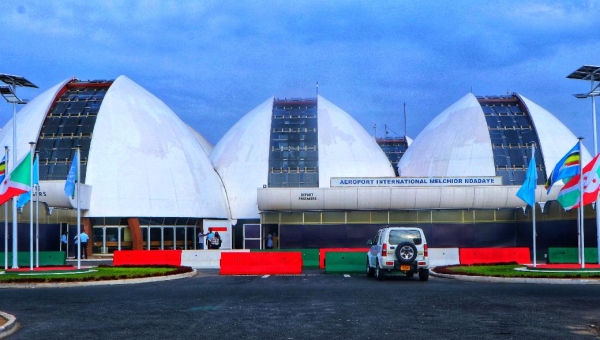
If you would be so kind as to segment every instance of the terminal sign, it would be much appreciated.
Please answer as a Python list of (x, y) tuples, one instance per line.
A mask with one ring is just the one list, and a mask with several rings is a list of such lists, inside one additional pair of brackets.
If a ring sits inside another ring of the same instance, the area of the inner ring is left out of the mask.
[(429, 187), (444, 186), (497, 186), (502, 185), (502, 176), (481, 176), (479, 177), (400, 177), (390, 178), (386, 177), (380, 178), (332, 178), (330, 182), (330, 187), (421, 187), (425, 186)]

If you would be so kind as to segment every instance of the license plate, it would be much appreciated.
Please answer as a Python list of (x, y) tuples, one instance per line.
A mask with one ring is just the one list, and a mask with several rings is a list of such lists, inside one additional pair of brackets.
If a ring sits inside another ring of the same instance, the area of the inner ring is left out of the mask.
[(411, 269), (410, 266), (411, 265), (401, 265), (400, 268), (400, 270), (405, 271), (409, 271)]

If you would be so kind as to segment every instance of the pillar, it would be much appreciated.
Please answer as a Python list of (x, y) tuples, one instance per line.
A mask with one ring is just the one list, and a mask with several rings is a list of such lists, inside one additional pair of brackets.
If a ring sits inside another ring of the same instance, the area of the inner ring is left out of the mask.
[(133, 218), (128, 218), (128, 223), (130, 230), (132, 241), (132, 250), (143, 250), (143, 240), (139, 220), (138, 218), (132, 217)]

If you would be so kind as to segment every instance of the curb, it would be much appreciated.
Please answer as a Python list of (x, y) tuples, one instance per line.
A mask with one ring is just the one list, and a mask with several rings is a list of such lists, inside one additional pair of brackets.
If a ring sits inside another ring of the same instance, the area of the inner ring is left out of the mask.
[(156, 282), (167, 281), (192, 277), (198, 274), (197, 270), (193, 268), (193, 271), (187, 273), (172, 275), (143, 278), (126, 279), (118, 280), (93, 281), (85, 282), (73, 282), (51, 283), (27, 283), (29, 284), (14, 283), (0, 284), (0, 289), (7, 288), (24, 288), (22, 289), (31, 288), (63, 288), (76, 287), (89, 286), (112, 285), (137, 284), (139, 283)]
[(577, 284), (581, 285), (586, 284), (591, 284), (596, 285), (600, 284), (600, 280), (596, 279), (581, 279), (567, 278), (563, 279), (543, 278), (511, 278), (493, 277), (481, 276), (459, 275), (454, 275), (437, 273), (430, 268), (430, 274), (437, 277), (473, 282), (483, 282), (506, 283), (516, 283), (539, 284)]
[(16, 317), (10, 314), (6, 313), (0, 311), (0, 317), (6, 319), (7, 323), (2, 326), (0, 326), (0, 339), (2, 339), (11, 335), (17, 331), (20, 327), (20, 323), (16, 322)]

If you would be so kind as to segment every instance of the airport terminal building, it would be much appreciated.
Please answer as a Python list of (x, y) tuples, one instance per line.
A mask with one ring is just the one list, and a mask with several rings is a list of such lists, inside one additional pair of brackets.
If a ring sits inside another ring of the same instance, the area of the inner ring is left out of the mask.
[[(81, 150), (82, 224), (91, 237), (90, 252), (103, 255), (118, 249), (197, 249), (197, 233), (215, 227), (224, 237), (223, 248), (261, 248), (267, 233), (276, 235), (278, 248), (362, 247), (385, 224), (417, 225), (424, 229), (431, 247), (460, 247), (531, 246), (531, 212), (515, 194), (524, 181), (533, 145), (538, 173), (537, 206), (538, 251), (551, 246), (576, 246), (576, 212), (564, 211), (555, 200), (561, 186), (557, 185), (548, 195), (542, 186), (547, 174), (578, 139), (551, 113), (520, 94), (487, 97), (467, 94), (434, 118), (409, 146), (404, 143), (400, 160), (387, 157), (391, 154), (351, 116), (323, 97), (291, 99), (269, 98), (241, 118), (213, 148), (200, 134), (185, 124), (162, 101), (125, 76), (113, 80), (85, 81), (70, 78), (41, 93), (17, 114), (17, 147), (12, 146), (12, 120), (0, 132), (0, 140), (21, 158), (29, 151), (29, 142), (34, 142), (40, 165), (39, 214), (40, 250), (58, 250), (61, 233), (69, 229), (71, 238), (76, 234), (75, 202), (63, 193), (66, 176), (78, 146)], [(29, 250), (29, 209), (38, 207), (35, 200), (17, 215), (19, 251)], [(595, 240), (594, 210), (590, 207), (585, 210), (587, 240)], [(592, 159), (585, 149), (582, 153), (584, 163)], [(0, 211), (5, 220), (12, 221), (13, 216)]]

